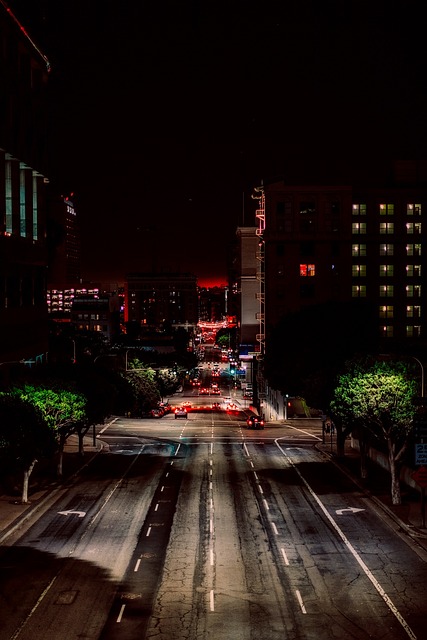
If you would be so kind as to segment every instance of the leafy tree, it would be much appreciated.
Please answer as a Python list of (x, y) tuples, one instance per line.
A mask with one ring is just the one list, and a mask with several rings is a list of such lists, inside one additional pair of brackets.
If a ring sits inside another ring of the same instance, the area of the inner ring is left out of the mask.
[(155, 380), (155, 371), (151, 369), (143, 370), (134, 369), (126, 371), (126, 379), (132, 387), (134, 391), (136, 402), (134, 410), (138, 415), (147, 411), (156, 406), (161, 400), (161, 398), (159, 390)]
[(83, 394), (70, 391), (66, 389), (58, 389), (58, 390), (35, 386), (25, 384), (21, 387), (13, 389), (12, 393), (18, 397), (29, 402), (40, 411), (45, 421), (52, 431), (57, 439), (59, 447), (59, 455), (57, 471), (59, 477), (62, 476), (63, 451), (66, 440), (80, 425), (85, 423), (87, 419), (86, 412), (86, 406), (87, 400)]
[(28, 503), (28, 494), (29, 478), (38, 459), (52, 456), (55, 452), (57, 446), (54, 434), (48, 425), (39, 409), (29, 401), (9, 393), (1, 393), (0, 398), (0, 455), (2, 470), (8, 469), (12, 471), (19, 469), (23, 474), (22, 503)]
[[(369, 443), (375, 440), (382, 445), (386, 444), (391, 476), (391, 495), (393, 504), (401, 504), (401, 498), (399, 476), (399, 466), (407, 449), (416, 411), (417, 382), (412, 373), (412, 367), (401, 361), (380, 361), (368, 358), (349, 363), (349, 370), (339, 377), (330, 408), (336, 424), (358, 435), (361, 448), (361, 459), (366, 460), (365, 454)], [(362, 461), (362, 475), (367, 474)]]

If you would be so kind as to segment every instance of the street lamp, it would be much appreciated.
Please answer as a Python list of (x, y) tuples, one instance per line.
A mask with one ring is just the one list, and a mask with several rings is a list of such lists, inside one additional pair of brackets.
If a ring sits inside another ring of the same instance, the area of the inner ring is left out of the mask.
[(421, 396), (423, 399), (424, 395), (424, 367), (420, 360), (414, 356), (408, 356), (410, 357), (417, 361), (421, 368)]
[[(417, 357), (410, 355), (406, 356), (396, 356), (399, 358), (404, 358), (406, 357), (414, 359), (420, 366), (421, 370), (421, 398), (424, 398), (424, 367), (420, 360)], [(391, 354), (379, 354), (380, 356), (387, 357), (395, 357)]]

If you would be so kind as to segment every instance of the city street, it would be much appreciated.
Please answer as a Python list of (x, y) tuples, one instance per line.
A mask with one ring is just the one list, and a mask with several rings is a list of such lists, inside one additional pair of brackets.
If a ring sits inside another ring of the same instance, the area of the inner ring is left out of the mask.
[(0, 640), (33, 640), (85, 638), (122, 640), (130, 638), (244, 640), (383, 638), (424, 638), (427, 566), (407, 543), (387, 524), (370, 501), (315, 445), (322, 438), (318, 421), (294, 426), (271, 423), (263, 431), (247, 430), (244, 412), (196, 412), (194, 406), (208, 401), (195, 397), (185, 398), (191, 405), (187, 420), (176, 420), (172, 412), (160, 419), (116, 419), (98, 431), (97, 438), (105, 446), (78, 478), (62, 489), (57, 498), (22, 535), (3, 546), (0, 557)]

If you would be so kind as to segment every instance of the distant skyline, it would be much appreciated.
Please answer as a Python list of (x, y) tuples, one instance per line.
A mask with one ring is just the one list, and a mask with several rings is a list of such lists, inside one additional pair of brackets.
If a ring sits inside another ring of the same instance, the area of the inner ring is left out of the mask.
[(368, 1), (311, 0), (220, 2), (210, 5), (192, 0), (154, 2), (111, 2), (104, 0), (10, 0), (8, 4), (51, 62), (50, 87), (50, 178), (63, 195), (73, 192), (82, 230), (83, 276), (90, 279), (121, 280), (127, 272), (152, 270), (191, 272), (201, 280), (226, 281), (229, 250), (238, 226), (255, 224), (252, 188), (273, 179), (326, 181), (329, 185), (345, 175), (349, 180), (369, 163), (371, 177), (391, 160), (425, 157), (427, 145), (423, 3)]

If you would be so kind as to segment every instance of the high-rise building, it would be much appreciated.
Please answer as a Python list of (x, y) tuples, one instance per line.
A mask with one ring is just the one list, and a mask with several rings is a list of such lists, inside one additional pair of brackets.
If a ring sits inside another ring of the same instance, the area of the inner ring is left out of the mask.
[(279, 182), (265, 186), (264, 227), (260, 236), (264, 243), (264, 321), (266, 328), (276, 325), (281, 317), (309, 306), (330, 301), (347, 302), (356, 299), (364, 299), (375, 305), (378, 337), (390, 345), (397, 342), (419, 347), (426, 344), (426, 298), (427, 258), (426, 240), (427, 226), (423, 220), (427, 213), (427, 170), (425, 175), (407, 172), (403, 182), (401, 174), (396, 174), (392, 184), (374, 186), (354, 185), (289, 185)]
[(47, 257), (46, 234), (46, 158), (47, 86), (50, 67), (49, 62), (5, 3), (0, 2), (0, 250), (0, 365), (7, 368), (7, 363), (23, 360), (30, 363), (44, 360), (48, 349), (48, 332), (46, 298)]
[[(388, 180), (371, 175), (369, 180), (321, 184), (315, 182), (294, 184), (277, 181), (257, 187), (253, 196), (257, 201), (255, 216), (257, 225), (250, 250), (252, 270), (249, 280), (250, 288), (245, 291), (243, 261), (240, 267), (241, 308), (239, 322), (243, 328), (245, 301), (252, 306), (256, 276), (256, 345), (252, 360), (255, 381), (263, 408), (272, 419), (285, 416), (286, 410), (284, 397), (280, 390), (271, 389), (263, 376), (262, 360), (269, 348), (268, 337), (270, 332), (285, 316), (325, 303), (342, 303), (343, 313), (339, 320), (343, 325), (350, 320), (346, 315), (353, 301), (361, 302), (374, 311), (374, 326), (378, 339), (378, 346), (385, 353), (397, 353), (415, 356), (424, 361), (427, 357), (427, 308), (426, 304), (427, 270), (427, 228), (425, 219), (427, 212), (427, 163), (408, 161), (394, 164)], [(241, 251), (244, 256), (244, 238), (240, 237)]]

